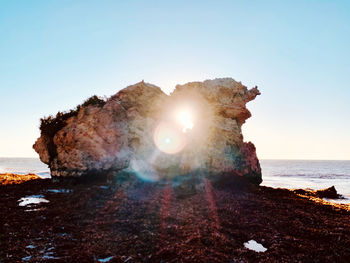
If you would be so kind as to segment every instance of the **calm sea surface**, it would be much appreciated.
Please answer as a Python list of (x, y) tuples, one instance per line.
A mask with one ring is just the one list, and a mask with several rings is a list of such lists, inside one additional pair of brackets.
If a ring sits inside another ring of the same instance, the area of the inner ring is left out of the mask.
[[(349, 199), (344, 202), (350, 202), (350, 165), (350, 161), (333, 161), (287, 160), (261, 160), (261, 164), (263, 175), (263, 181), (262, 185), (275, 187), (288, 188), (301, 188), (322, 189), (334, 185), (340, 194)], [(35, 173), (42, 177), (50, 177), (49, 169), (46, 164), (41, 163), (39, 159), (31, 158), (0, 158), (0, 173), (8, 172), (21, 174), (30, 173)]]
[(50, 176), (50, 172), (48, 166), (40, 161), (39, 159), (35, 158), (0, 158), (0, 173), (7, 173), (5, 172), (12, 173), (21, 174), (34, 173), (44, 178), (49, 178)]
[(339, 202), (350, 203), (350, 161), (336, 161), (306, 160), (261, 160), (261, 164), (263, 176), (263, 181), (262, 185), (275, 187), (288, 188), (309, 188), (317, 190), (327, 188), (334, 185), (338, 192), (346, 197), (349, 200), (344, 200)]

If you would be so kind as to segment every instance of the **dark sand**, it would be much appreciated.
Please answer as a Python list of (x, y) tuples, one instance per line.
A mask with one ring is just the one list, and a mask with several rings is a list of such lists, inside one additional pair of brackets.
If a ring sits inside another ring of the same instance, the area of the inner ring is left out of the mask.
[[(79, 184), (55, 183), (48, 179), (44, 180), (39, 179), (16, 185), (0, 186), (0, 262), (93, 262), (112, 257), (108, 262), (350, 262), (350, 212), (346, 209), (314, 202), (296, 195), (291, 191), (266, 187), (250, 188), (240, 191), (238, 187), (217, 187), (206, 181), (204, 190), (194, 194), (184, 195), (168, 185), (138, 182), (119, 184)], [(51, 202), (27, 207), (18, 206), (18, 200), (24, 196), (41, 194)], [(263, 253), (257, 253), (244, 247), (243, 243), (253, 239), (268, 249)], [(47, 191), (49, 189), (71, 189), (64, 192)], [(39, 208), (35, 211), (24, 211)]]

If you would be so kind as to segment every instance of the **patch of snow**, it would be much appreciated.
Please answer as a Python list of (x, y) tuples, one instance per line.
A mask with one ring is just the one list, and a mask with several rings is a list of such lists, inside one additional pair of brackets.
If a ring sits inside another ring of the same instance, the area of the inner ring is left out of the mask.
[(268, 249), (266, 248), (262, 245), (263, 244), (258, 243), (254, 240), (251, 240), (245, 243), (244, 244), (245, 247), (256, 252), (264, 252)]
[(34, 195), (30, 196), (24, 197), (18, 200), (19, 204), (19, 206), (25, 206), (33, 204), (46, 203), (50, 202), (46, 199), (45, 199), (43, 195)]
[(98, 259), (98, 262), (106, 262), (110, 261), (113, 257), (113, 256), (105, 258), (101, 259)]
[(26, 256), (28, 257), (24, 257), (23, 256), (22, 261), (27, 261), (31, 259), (31, 256)]

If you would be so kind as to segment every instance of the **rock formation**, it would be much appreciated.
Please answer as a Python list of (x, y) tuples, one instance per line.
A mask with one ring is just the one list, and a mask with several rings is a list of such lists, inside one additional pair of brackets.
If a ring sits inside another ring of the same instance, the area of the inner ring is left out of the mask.
[(337, 199), (344, 199), (344, 197), (338, 193), (335, 187), (333, 186), (331, 186), (331, 187), (319, 190), (314, 191), (310, 189), (297, 189), (293, 190), (293, 192), (301, 196), (312, 197), (320, 198)]
[(0, 185), (20, 184), (27, 181), (41, 179), (38, 175), (29, 173), (30, 174), (20, 174), (6, 173), (2, 173), (4, 174), (0, 174)]
[(251, 115), (245, 105), (260, 93), (257, 87), (250, 89), (230, 78), (222, 78), (178, 85), (169, 97), (159, 87), (143, 82), (127, 87), (105, 101), (95, 98), (89, 100), (75, 110), (42, 120), (41, 135), (33, 146), (43, 162), (49, 165), (52, 176), (84, 176), (90, 174), (110, 173), (125, 170), (133, 172), (145, 180), (154, 180), (167, 179), (182, 175), (190, 174), (213, 175), (223, 173), (230, 173), (244, 177), (256, 184), (261, 183), (261, 171), (254, 145), (250, 142), (243, 142), (241, 126)]

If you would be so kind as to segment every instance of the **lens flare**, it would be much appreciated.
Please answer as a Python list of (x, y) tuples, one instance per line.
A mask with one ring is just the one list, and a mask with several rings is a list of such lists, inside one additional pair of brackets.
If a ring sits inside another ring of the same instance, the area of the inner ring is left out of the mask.
[(159, 150), (166, 153), (170, 154), (174, 154), (179, 152), (185, 147), (186, 143), (186, 139), (179, 128), (175, 125), (171, 123), (163, 122), (161, 122), (156, 128), (154, 134), (154, 141)]
[(192, 130), (192, 129), (194, 125), (192, 116), (190, 112), (191, 111), (186, 110), (182, 110), (177, 113), (176, 118), (179, 124), (183, 127), (182, 130), (185, 134), (187, 131), (188, 130)]

